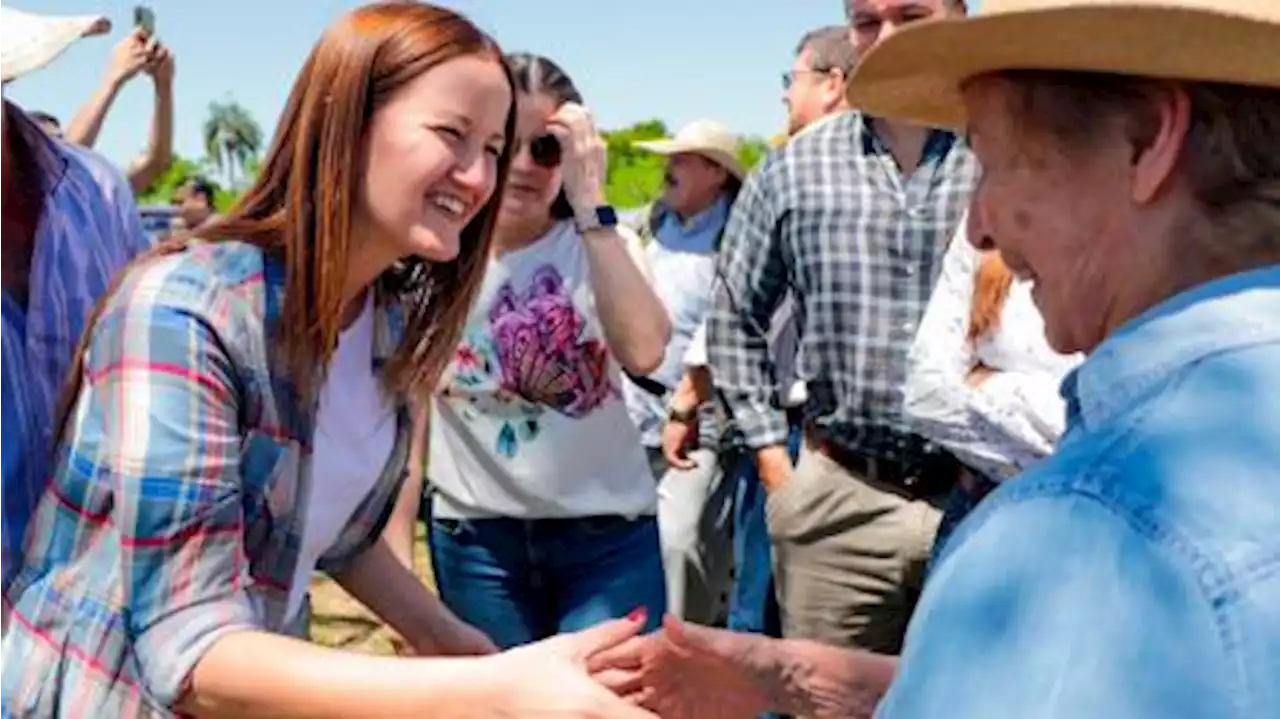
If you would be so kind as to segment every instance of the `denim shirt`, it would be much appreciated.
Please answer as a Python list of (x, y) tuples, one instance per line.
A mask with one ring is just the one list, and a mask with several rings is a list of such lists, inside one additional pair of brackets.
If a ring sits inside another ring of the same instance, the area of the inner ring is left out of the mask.
[(1171, 298), (1121, 328), (1064, 382), (1068, 428), (1054, 457), (994, 491), (947, 541), (913, 618), (896, 681), (877, 712), (880, 718), (1099, 717), (1280, 717), (1280, 266), (1222, 278)]

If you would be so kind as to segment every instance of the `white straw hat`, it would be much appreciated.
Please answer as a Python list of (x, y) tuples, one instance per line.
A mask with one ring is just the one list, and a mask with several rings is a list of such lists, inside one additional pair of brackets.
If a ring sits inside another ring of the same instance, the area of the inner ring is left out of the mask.
[(79, 38), (107, 33), (112, 25), (105, 16), (45, 16), (2, 7), (0, 14), (0, 82), (6, 83), (45, 65), (57, 57)]
[(1225, 83), (1280, 88), (1280, 0), (984, 0), (981, 11), (974, 16), (941, 18), (913, 24), (876, 45), (859, 63), (847, 84), (850, 105), (875, 116), (908, 120), (932, 127), (961, 127), (966, 123), (959, 87), (974, 76), (1006, 70), (1056, 70), (1108, 73), (1165, 79)]
[(722, 166), (741, 181), (746, 173), (738, 158), (739, 143), (736, 137), (722, 124), (709, 120), (696, 120), (683, 128), (671, 139), (634, 142), (635, 146), (658, 154), (669, 155), (680, 153), (693, 153), (701, 155)]

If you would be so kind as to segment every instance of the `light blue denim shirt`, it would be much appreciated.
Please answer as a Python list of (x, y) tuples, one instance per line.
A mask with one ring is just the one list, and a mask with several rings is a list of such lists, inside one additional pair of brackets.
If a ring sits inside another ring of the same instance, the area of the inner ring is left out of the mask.
[(1109, 338), (1063, 384), (1068, 407), (1068, 429), (1054, 457), (990, 494), (945, 545), (911, 624), (897, 679), (876, 714), (883, 719), (1030, 717), (1213, 717), (1280, 717), (1280, 266), (1224, 278), (1180, 294), (1135, 319)]

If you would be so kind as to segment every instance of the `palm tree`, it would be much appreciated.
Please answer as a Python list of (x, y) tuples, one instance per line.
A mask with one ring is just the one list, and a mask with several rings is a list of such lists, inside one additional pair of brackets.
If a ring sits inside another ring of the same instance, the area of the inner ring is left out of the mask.
[(223, 103), (211, 102), (209, 108), (209, 115), (204, 124), (204, 139), (207, 156), (214, 166), (223, 173), (228, 187), (234, 188), (247, 163), (258, 155), (262, 144), (262, 133), (260, 127), (245, 108), (232, 100)]

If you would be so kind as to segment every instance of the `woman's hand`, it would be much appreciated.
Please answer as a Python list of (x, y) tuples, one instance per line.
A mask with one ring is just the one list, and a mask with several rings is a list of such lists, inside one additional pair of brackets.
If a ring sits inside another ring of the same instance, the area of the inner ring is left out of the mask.
[(547, 128), (556, 138), (562, 149), (562, 170), (564, 191), (577, 217), (590, 217), (597, 206), (605, 204), (604, 189), (607, 168), (606, 145), (596, 127), (590, 109), (575, 103), (567, 103), (561, 106), (549, 122)]
[(493, 707), (495, 714), (520, 717), (531, 716), (615, 719), (657, 719), (655, 715), (634, 706), (614, 694), (588, 675), (587, 664), (598, 654), (618, 647), (636, 636), (645, 623), (645, 612), (639, 611), (624, 619), (614, 620), (571, 634), (564, 634), (483, 660), (484, 670), (483, 676), (500, 685), (495, 703), (484, 705)]

